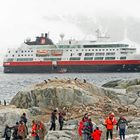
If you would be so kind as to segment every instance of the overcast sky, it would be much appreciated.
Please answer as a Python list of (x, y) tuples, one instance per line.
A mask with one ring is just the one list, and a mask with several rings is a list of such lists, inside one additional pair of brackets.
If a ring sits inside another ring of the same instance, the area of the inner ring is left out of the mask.
[[(62, 18), (63, 18), (63, 15), (76, 15), (81, 14), (94, 17), (97, 13), (100, 14), (105, 13), (103, 12), (110, 13), (114, 13), (123, 17), (127, 16), (131, 16), (140, 18), (140, 0), (1, 0), (0, 7), (0, 57), (2, 57), (5, 52), (6, 49), (10, 47), (14, 47), (19, 45), (23, 42), (25, 38), (29, 37), (33, 38), (34, 37), (42, 32), (49, 32), (51, 37), (51, 38), (55, 39), (61, 32), (68, 33), (72, 35), (73, 34), (78, 37), (83, 35), (81, 31), (78, 28), (64, 20), (60, 21), (62, 22), (57, 21), (57, 17)], [(56, 21), (55, 19), (56, 16)]]

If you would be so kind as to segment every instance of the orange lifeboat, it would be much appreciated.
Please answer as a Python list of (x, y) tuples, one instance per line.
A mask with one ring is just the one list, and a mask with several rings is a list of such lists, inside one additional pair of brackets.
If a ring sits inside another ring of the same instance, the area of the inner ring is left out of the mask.
[(36, 54), (39, 55), (48, 55), (48, 51), (46, 50), (37, 50)]
[(62, 51), (52, 51), (51, 54), (53, 56), (61, 56), (62, 55)]

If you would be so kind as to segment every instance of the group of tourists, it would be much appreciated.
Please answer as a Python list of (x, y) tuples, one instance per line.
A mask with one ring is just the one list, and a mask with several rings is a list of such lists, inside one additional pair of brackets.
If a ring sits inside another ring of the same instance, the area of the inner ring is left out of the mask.
[[(4, 140), (10, 140), (12, 136), (12, 139), (15, 140), (25, 140), (27, 138), (28, 134), (27, 120), (26, 113), (23, 113), (21, 117), (20, 116), (20, 121), (18, 122), (16, 122), (15, 126), (9, 127), (11, 126), (7, 125), (6, 124), (3, 137), (6, 139)], [(39, 121), (37, 121), (33, 120), (32, 122), (31, 131), (31, 135), (30, 133), (32, 140), (44, 140), (44, 138), (46, 134), (46, 128), (43, 122)], [(56, 121), (58, 118), (59, 126), (59, 130), (62, 130), (63, 128), (64, 121), (64, 117), (65, 113), (60, 111), (59, 113), (58, 110), (54, 110), (51, 114), (50, 122), (51, 122), (50, 130), (56, 130)]]
[[(87, 112), (83, 117), (78, 126), (78, 132), (81, 140), (101, 140), (102, 131), (101, 131), (97, 125), (92, 123), (92, 120), (89, 114)], [(28, 134), (27, 121), (26, 115), (24, 112), (21, 117), (19, 122), (16, 122), (15, 126), (9, 127), (11, 126), (6, 125), (3, 137), (6, 139), (4, 140), (10, 140), (12, 135), (13, 140), (24, 140), (26, 139)], [(128, 123), (124, 116), (121, 116), (117, 122), (114, 115), (114, 113), (110, 113), (106, 119), (105, 120), (103, 124), (106, 128), (106, 140), (107, 140), (110, 138), (112, 140), (113, 138), (113, 130), (115, 125), (116, 125), (116, 129), (119, 131), (120, 139), (121, 140), (125, 140), (125, 132), (128, 125)], [(45, 125), (41, 121), (37, 121), (33, 120), (32, 122), (31, 131), (31, 136), (32, 140), (44, 140), (46, 133), (47, 133)], [(64, 120), (65, 113), (57, 110), (54, 110), (51, 114), (50, 121), (51, 123), (49, 131), (50, 130), (56, 131), (56, 120), (58, 120), (59, 124), (59, 130), (62, 130), (65, 118)], [(12, 130), (14, 131), (11, 131)]]
[[(101, 140), (102, 131), (100, 130), (98, 126), (94, 126), (92, 122), (90, 117), (89, 116), (87, 112), (83, 117), (79, 124), (78, 131), (79, 135), (81, 140)], [(114, 116), (114, 113), (110, 113), (108, 117), (105, 120), (103, 124), (106, 128), (106, 140), (110, 139), (113, 140), (113, 131), (115, 124), (116, 126), (116, 128), (119, 132), (120, 140), (125, 140), (125, 132), (128, 125), (128, 123), (126, 119), (125, 120), (124, 116), (121, 116), (117, 122)]]
[[(28, 133), (28, 129), (26, 124), (27, 122), (26, 114), (24, 112), (20, 118), (20, 120), (18, 123), (17, 121), (15, 125), (11, 127), (8, 125), (6, 125), (4, 132), (3, 138), (4, 136), (5, 140), (10, 140), (12, 135), (13, 139), (14, 140), (25, 140), (26, 136), (27, 138)], [(14, 131), (11, 131), (12, 130)]]

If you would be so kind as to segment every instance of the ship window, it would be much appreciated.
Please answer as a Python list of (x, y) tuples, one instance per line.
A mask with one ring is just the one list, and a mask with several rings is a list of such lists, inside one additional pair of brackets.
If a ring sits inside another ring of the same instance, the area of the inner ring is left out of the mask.
[(115, 52), (107, 52), (106, 55), (115, 55)]
[(26, 54), (25, 55), (26, 57)]
[(16, 51), (15, 51), (16, 53), (18, 52)]
[(89, 50), (90, 52), (90, 49)]
[(33, 50), (30, 51), (33, 52)]
[(11, 56), (14, 57), (14, 55)]
[(84, 57), (84, 60), (93, 60), (93, 57)]
[(85, 53), (85, 56), (93, 56), (95, 54), (93, 53)]
[(44, 58), (44, 60), (56, 61), (61, 60), (61, 58)]
[(30, 52), (29, 49), (28, 52)]
[(95, 50), (98, 51), (98, 49)]
[(101, 51), (101, 49), (98, 50)]
[(83, 53), (78, 53), (79, 56), (83, 55), (81, 54)]
[(22, 54), (21, 56), (23, 56)]
[(7, 52), (10, 53), (10, 51)]
[(81, 50), (84, 51), (84, 49)]
[(108, 49), (105, 50), (108, 51)]
[(106, 57), (105, 60), (114, 60), (116, 58), (114, 57)]
[(101, 50), (104, 51), (104, 49)]
[(7, 58), (7, 62), (13, 62), (13, 58), (9, 58), (8, 60)]
[(27, 55), (30, 56), (30, 54)]
[(77, 49), (76, 51), (78, 51)]
[(125, 57), (120, 57), (121, 60), (125, 60), (127, 58)]
[(33, 54), (30, 55), (33, 56)]
[(99, 56), (104, 55), (106, 53), (97, 53), (94, 55)]
[(94, 51), (94, 49), (91, 50)]
[(70, 60), (80, 60), (80, 57), (71, 57)]
[(127, 54), (127, 52), (121, 52), (121, 54)]
[(34, 59), (32, 58), (17, 58), (17, 61), (32, 61)]
[(17, 56), (20, 57), (20, 55)]
[(22, 51), (21, 51), (22, 53), (24, 52)]
[(95, 57), (94, 60), (103, 60), (103, 57)]
[(102, 45), (85, 45), (82, 47), (87, 48), (105, 48), (112, 47), (110, 48), (119, 47), (128, 47), (128, 45), (126, 44), (108, 44), (104, 45), (100, 44)]
[(26, 50), (25, 51), (26, 53)]

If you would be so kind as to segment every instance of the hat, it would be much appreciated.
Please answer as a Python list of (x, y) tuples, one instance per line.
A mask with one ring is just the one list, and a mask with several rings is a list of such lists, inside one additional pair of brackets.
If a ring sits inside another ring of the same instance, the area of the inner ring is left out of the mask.
[(109, 115), (113, 117), (114, 117), (114, 113), (112, 111)]

